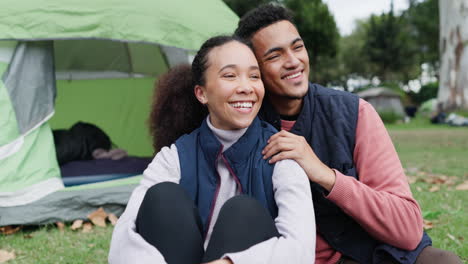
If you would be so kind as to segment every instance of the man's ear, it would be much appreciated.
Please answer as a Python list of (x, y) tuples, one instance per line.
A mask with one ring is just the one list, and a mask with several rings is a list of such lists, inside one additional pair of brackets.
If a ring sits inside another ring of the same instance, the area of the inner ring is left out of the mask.
[(200, 103), (204, 105), (208, 102), (206, 94), (206, 89), (205, 87), (200, 85), (196, 85), (194, 88), (194, 92), (196, 97), (199, 101)]

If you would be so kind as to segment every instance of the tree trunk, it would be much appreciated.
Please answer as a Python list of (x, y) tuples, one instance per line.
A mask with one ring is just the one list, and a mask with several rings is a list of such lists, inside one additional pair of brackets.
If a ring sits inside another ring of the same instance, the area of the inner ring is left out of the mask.
[(440, 20), (440, 62), (441, 60), (438, 100), (444, 110), (458, 109), (468, 109), (468, 0), (439, 0)]

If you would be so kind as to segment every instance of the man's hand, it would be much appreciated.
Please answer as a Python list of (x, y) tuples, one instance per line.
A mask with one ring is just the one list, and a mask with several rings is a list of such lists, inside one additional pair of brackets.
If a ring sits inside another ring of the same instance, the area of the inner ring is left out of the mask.
[(304, 137), (293, 134), (284, 130), (283, 130), (270, 137), (267, 145), (262, 152), (264, 159), (271, 158), (268, 163), (274, 163), (281, 160), (288, 159), (295, 160), (304, 170), (310, 180), (319, 184), (328, 191), (331, 190), (335, 182), (335, 175), (334, 171), (320, 161)]
[(220, 259), (207, 263), (203, 263), (206, 264), (233, 264), (233, 262), (229, 259)]

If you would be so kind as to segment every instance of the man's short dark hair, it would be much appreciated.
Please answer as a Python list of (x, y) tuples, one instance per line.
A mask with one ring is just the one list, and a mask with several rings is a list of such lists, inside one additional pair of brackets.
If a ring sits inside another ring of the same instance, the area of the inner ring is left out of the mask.
[(251, 10), (244, 15), (240, 20), (237, 28), (234, 34), (239, 37), (249, 42), (254, 34), (261, 29), (277, 22), (281, 21), (286, 20), (294, 24), (293, 19), (292, 12), (288, 9), (278, 4), (273, 4), (265, 4)]

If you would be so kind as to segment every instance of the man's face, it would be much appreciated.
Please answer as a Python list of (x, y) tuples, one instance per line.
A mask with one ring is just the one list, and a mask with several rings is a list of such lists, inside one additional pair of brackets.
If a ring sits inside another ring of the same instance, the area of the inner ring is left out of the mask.
[(300, 36), (295, 26), (287, 20), (283, 20), (261, 29), (253, 35), (252, 42), (256, 57), (259, 63), (265, 87), (269, 93), (271, 100), (293, 100), (302, 99), (308, 91), (309, 61), (308, 55), (303, 41)]

